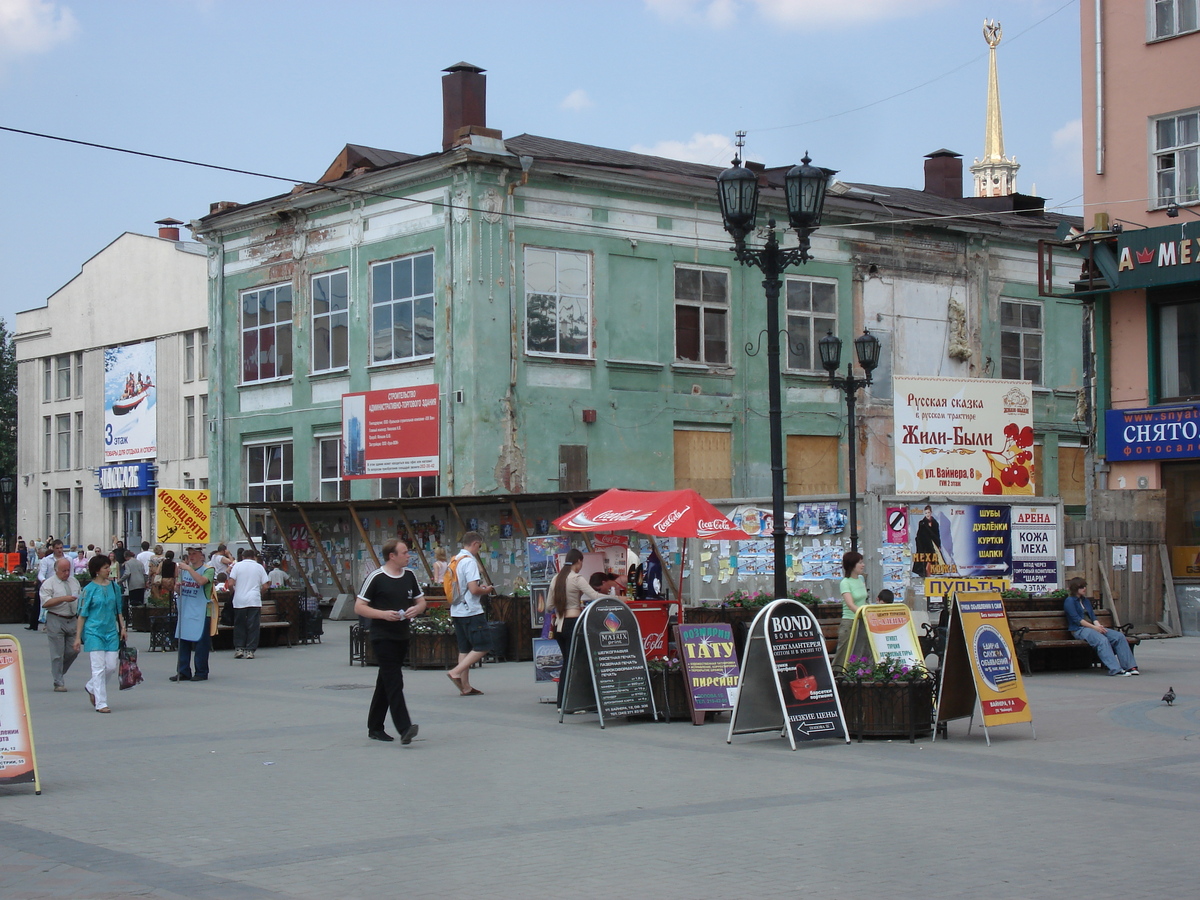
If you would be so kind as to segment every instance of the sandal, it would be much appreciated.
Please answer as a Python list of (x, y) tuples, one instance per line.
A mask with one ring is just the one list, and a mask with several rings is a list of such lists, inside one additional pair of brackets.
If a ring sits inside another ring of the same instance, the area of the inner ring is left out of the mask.
[(473, 687), (469, 690), (461, 692), (461, 696), (483, 695), (485, 693)]
[(98, 713), (102, 713), (107, 714), (112, 712), (111, 708), (107, 707), (100, 708), (96, 710)]
[(461, 679), (454, 676), (448, 671), (446, 671), (447, 676), (458, 689), (462, 694), (463, 688)]

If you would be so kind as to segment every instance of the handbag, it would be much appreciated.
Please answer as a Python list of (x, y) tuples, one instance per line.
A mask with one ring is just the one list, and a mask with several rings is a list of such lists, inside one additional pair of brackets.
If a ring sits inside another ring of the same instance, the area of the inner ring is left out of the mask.
[(791, 691), (795, 700), (800, 701), (808, 700), (813, 691), (817, 690), (818, 686), (816, 677), (808, 674), (806, 669), (803, 664), (797, 663), (796, 672), (797, 677), (790, 682)]
[(119, 689), (123, 691), (133, 687), (143, 682), (143, 676), (137, 663), (137, 649), (129, 646), (122, 642), (119, 649)]
[(231, 596), (230, 598), (222, 603), (218, 620), (220, 625), (232, 627), (234, 624), (235, 612)]

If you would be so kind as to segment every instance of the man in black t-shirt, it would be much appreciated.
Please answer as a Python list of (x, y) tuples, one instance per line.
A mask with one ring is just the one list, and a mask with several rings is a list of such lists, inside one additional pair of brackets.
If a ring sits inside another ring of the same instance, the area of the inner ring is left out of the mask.
[(398, 539), (386, 542), (382, 547), (383, 566), (367, 576), (357, 596), (354, 611), (360, 616), (371, 619), (370, 637), (378, 664), (377, 682), (368, 713), (368, 734), (371, 739), (382, 741), (395, 740), (385, 730), (385, 717), (390, 708), (393, 723), (400, 735), (402, 744), (409, 744), (419, 731), (409, 716), (404, 698), (402, 666), (406, 655), (409, 635), (409, 620), (423, 613), (427, 607), (416, 575), (407, 566), (409, 549), (405, 541)]

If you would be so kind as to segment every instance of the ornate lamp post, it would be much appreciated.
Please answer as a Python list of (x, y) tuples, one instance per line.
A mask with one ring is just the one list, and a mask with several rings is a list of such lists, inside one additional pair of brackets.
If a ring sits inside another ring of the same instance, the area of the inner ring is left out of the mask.
[(0, 475), (0, 504), (3, 508), (3, 552), (9, 552), (11, 543), (10, 538), (10, 512), (15, 503), (16, 478), (10, 474)]
[(782, 272), (789, 266), (806, 263), (810, 258), (810, 235), (820, 224), (828, 181), (835, 171), (811, 165), (807, 153), (799, 164), (785, 174), (785, 193), (789, 223), (799, 239), (797, 247), (785, 249), (779, 246), (773, 217), (769, 219), (767, 243), (759, 249), (748, 248), (744, 240), (755, 228), (759, 190), (757, 174), (742, 167), (740, 158), (734, 158), (731, 167), (717, 177), (718, 194), (724, 226), (733, 239), (735, 256), (739, 263), (762, 270), (767, 304), (767, 348), (774, 557), (774, 593), (777, 598), (787, 597), (784, 498), (784, 480), (781, 405), (779, 304)]
[(853, 374), (853, 363), (848, 363), (846, 376), (842, 377), (836, 374), (840, 366), (842, 341), (830, 332), (818, 342), (822, 365), (828, 371), (831, 384), (845, 393), (848, 416), (848, 430), (849, 520), (852, 550), (858, 551), (857, 516), (857, 454), (855, 408), (857, 390), (872, 383), (872, 372), (878, 365), (880, 353), (880, 341), (866, 329), (863, 334), (854, 340), (855, 351), (860, 365), (865, 374), (864, 378), (855, 378)]

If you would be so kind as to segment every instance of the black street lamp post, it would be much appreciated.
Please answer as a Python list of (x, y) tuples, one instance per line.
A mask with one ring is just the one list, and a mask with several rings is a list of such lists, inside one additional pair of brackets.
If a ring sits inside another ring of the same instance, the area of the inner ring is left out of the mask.
[(829, 374), (831, 384), (845, 392), (848, 417), (849, 526), (852, 550), (858, 551), (857, 512), (857, 455), (855, 410), (857, 390), (872, 384), (872, 371), (878, 366), (880, 351), (880, 341), (866, 329), (863, 334), (854, 340), (855, 352), (866, 377), (856, 379), (853, 374), (853, 364), (849, 362), (845, 378), (836, 374), (840, 366), (842, 341), (830, 332), (818, 342), (822, 364)]
[(0, 475), (0, 504), (3, 508), (3, 524), (4, 534), (3, 538), (4, 544), (3, 549), (5, 553), (10, 552), (10, 547), (12, 543), (10, 539), (10, 515), (11, 509), (15, 504), (15, 498), (16, 478), (10, 474)]
[(739, 157), (716, 179), (724, 227), (735, 241), (734, 252), (739, 263), (762, 270), (767, 304), (767, 348), (774, 557), (774, 593), (776, 598), (787, 597), (784, 498), (784, 478), (781, 407), (779, 303), (782, 273), (788, 266), (806, 263), (810, 258), (810, 235), (820, 224), (827, 184), (834, 171), (812, 166), (806, 153), (801, 163), (788, 171), (785, 177), (785, 192), (789, 222), (799, 238), (797, 247), (785, 249), (779, 246), (773, 217), (769, 219), (767, 244), (759, 249), (748, 248), (744, 240), (755, 228), (759, 189), (757, 174), (742, 167)]

